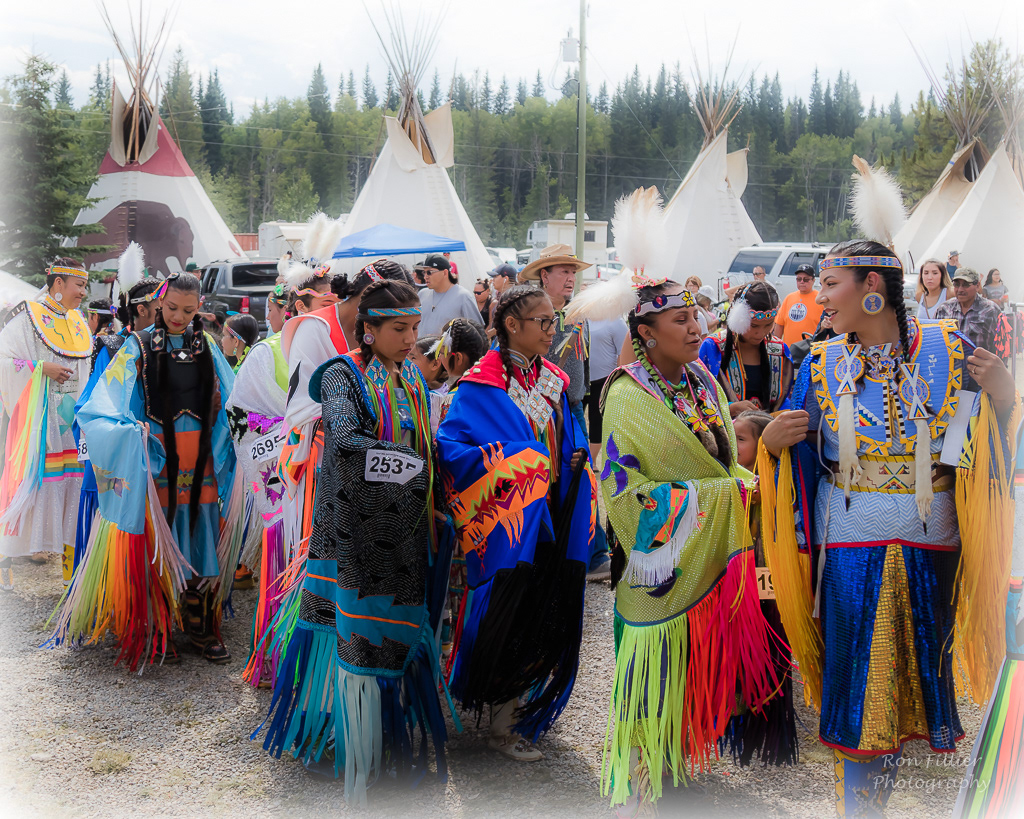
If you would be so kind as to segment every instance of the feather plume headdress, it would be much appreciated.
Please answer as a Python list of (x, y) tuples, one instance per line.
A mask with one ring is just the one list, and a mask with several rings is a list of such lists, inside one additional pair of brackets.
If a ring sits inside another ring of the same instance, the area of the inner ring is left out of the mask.
[(304, 245), (305, 255), (309, 265), (315, 269), (323, 269), (325, 274), (329, 272), (333, 263), (332, 256), (344, 230), (344, 223), (340, 220), (332, 220), (322, 212), (318, 212), (310, 218)]
[(696, 302), (688, 291), (670, 296), (659, 295), (654, 299), (640, 303), (640, 291), (645, 287), (656, 286), (669, 280), (666, 276), (657, 277), (648, 271), (660, 267), (664, 253), (664, 220), (661, 195), (654, 186), (647, 188), (640, 188), (616, 202), (612, 223), (612, 227), (623, 268), (622, 272), (613, 279), (590, 286), (570, 302), (565, 318), (567, 323), (575, 323), (587, 319), (597, 321), (621, 318), (634, 311), (639, 313), (658, 312), (672, 307), (691, 306)]
[(111, 292), (111, 302), (117, 305), (121, 292), (126, 294), (143, 279), (145, 267), (143, 249), (137, 242), (131, 241), (118, 259), (117, 270)]

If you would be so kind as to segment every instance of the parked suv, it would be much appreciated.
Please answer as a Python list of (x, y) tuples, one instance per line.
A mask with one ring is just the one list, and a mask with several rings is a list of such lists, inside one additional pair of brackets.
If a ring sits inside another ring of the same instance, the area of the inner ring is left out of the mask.
[(262, 330), (266, 328), (266, 300), (278, 277), (277, 260), (239, 259), (213, 262), (200, 270), (204, 309), (211, 310), (218, 305), (223, 305), (227, 312), (251, 314), (256, 318)]
[[(754, 266), (762, 266), (766, 271), (766, 281), (776, 289), (781, 299), (796, 290), (795, 273), (799, 265), (810, 264), (817, 272), (819, 262), (826, 256), (833, 244), (824, 245), (817, 243), (773, 243), (769, 242), (743, 248), (738, 252), (730, 265), (728, 274), (719, 280), (720, 298), (725, 299), (724, 288), (751, 281)], [(916, 274), (911, 270), (904, 278), (904, 299), (908, 310), (916, 314), (917, 305), (915, 299)]]

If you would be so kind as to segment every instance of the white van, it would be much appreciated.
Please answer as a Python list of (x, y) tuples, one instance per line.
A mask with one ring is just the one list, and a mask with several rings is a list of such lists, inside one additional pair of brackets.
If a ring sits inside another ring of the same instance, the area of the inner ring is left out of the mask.
[[(818, 276), (818, 265), (834, 244), (771, 242), (741, 248), (730, 265), (729, 273), (720, 279), (718, 283), (720, 298), (725, 301), (724, 287), (731, 287), (753, 280), (753, 267), (760, 266), (766, 270), (766, 281), (776, 289), (781, 299), (796, 289), (795, 272), (801, 265), (810, 264)], [(907, 309), (911, 314), (916, 314), (915, 290), (917, 278), (916, 273), (912, 272), (904, 277), (904, 298)]]
[(766, 270), (766, 281), (773, 285), (781, 298), (796, 290), (795, 275), (796, 269), (804, 264), (809, 264), (817, 271), (819, 261), (826, 256), (833, 244), (768, 242), (743, 248), (737, 253), (729, 267), (729, 272), (718, 281), (720, 298), (725, 299), (724, 288), (738, 285), (753, 280), (753, 267), (760, 266)]

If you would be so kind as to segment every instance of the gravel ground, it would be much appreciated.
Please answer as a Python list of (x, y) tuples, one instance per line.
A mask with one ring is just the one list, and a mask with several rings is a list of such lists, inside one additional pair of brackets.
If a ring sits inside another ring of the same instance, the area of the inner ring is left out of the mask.
[[(77, 651), (37, 649), (47, 632), (43, 625), (58, 600), (60, 563), (15, 565), (16, 591), (0, 596), (0, 737), (0, 766), (0, 810), (6, 815), (75, 817), (145, 815), (178, 816), (318, 816), (347, 811), (340, 783), (311, 776), (294, 759), (271, 760), (249, 736), (265, 715), (271, 693), (252, 689), (240, 680), (256, 591), (235, 593), (236, 618), (225, 623), (225, 637), (236, 658), (227, 666), (212, 666), (189, 654), (178, 667), (149, 668), (140, 678), (114, 666), (115, 651), (110, 643)], [(388, 780), (370, 790), (369, 815), (440, 816), (613, 816), (598, 787), (613, 665), (611, 630), (612, 595), (606, 583), (589, 585), (581, 673), (567, 711), (540, 745), (547, 759), (533, 764), (515, 763), (486, 748), (487, 720), (452, 735), (449, 745), (450, 778), (445, 785), (428, 778), (414, 791)], [(800, 711), (801, 722), (812, 730), (801, 738), (801, 763), (793, 769), (741, 769), (724, 759), (696, 779), (698, 787), (669, 789), (659, 806), (664, 816), (820, 817), (833, 815), (831, 756), (812, 736), (817, 722), (809, 711)], [(954, 760), (931, 754), (923, 742), (910, 743), (906, 752), (919, 766), (903, 769), (888, 814), (893, 817), (948, 817), (955, 800), (957, 783), (981, 718), (981, 711), (963, 702), (960, 711), (968, 736)]]

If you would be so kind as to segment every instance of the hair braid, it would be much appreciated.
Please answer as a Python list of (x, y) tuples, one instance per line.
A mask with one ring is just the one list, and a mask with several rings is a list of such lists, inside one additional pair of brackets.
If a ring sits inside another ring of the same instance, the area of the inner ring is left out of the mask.
[(511, 384), (512, 362), (508, 352), (509, 342), (509, 336), (505, 318), (510, 315), (515, 318), (522, 318), (525, 310), (525, 303), (530, 299), (546, 298), (544, 291), (529, 285), (516, 285), (503, 292), (499, 299), (494, 318), (494, 326), (499, 353), (506, 372), (506, 388)]
[[(899, 330), (901, 349), (901, 359), (906, 362), (909, 358), (910, 346), (908, 318), (903, 293), (903, 286), (901, 280), (895, 275), (883, 276), (886, 286), (886, 297), (895, 312)], [(900, 379), (902, 373), (896, 373), (896, 380)]]

